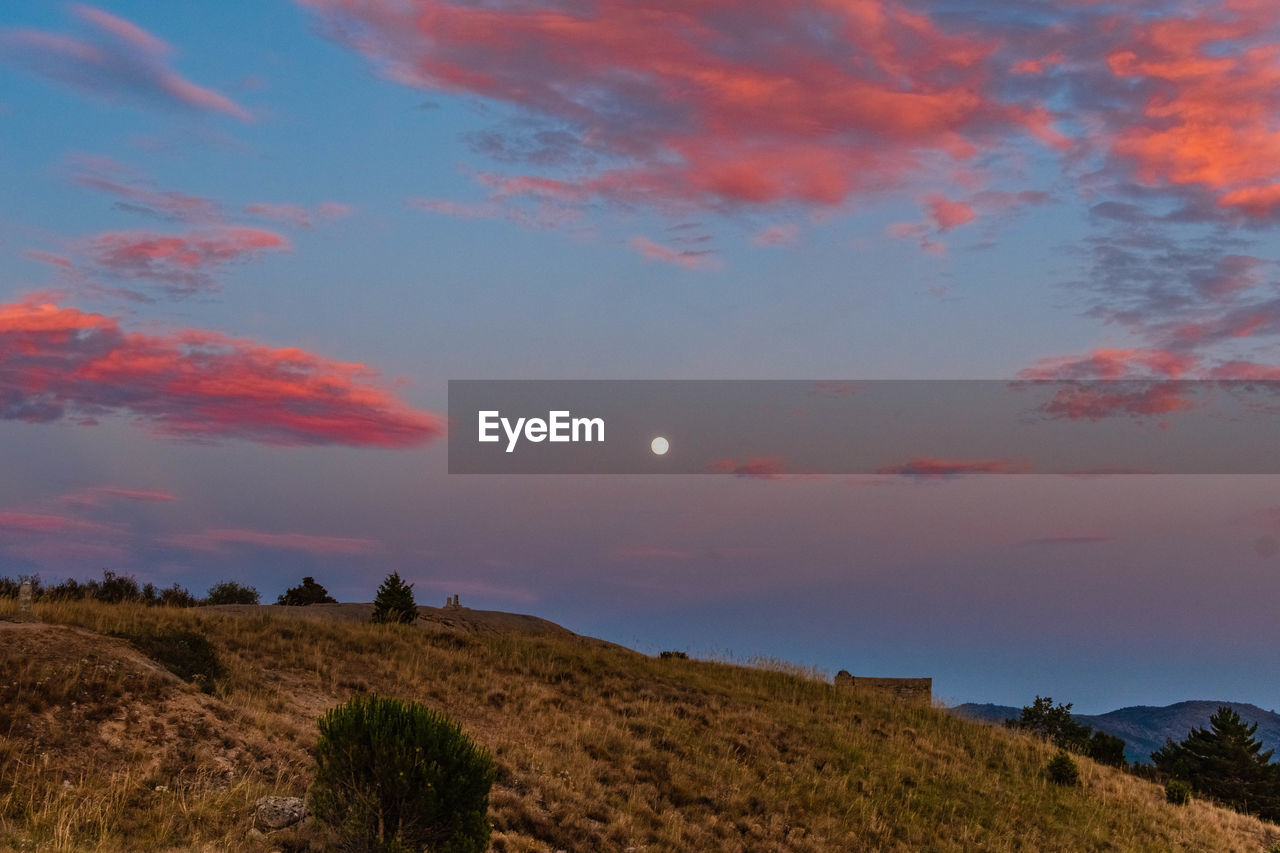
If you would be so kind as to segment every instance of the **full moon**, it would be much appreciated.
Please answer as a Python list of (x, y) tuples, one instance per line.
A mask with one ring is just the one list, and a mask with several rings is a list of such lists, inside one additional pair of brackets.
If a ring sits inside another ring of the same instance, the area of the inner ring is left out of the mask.
[(659, 456), (664, 455), (668, 452), (670, 446), (668, 441), (665, 437), (659, 436), (653, 439), (651, 443), (651, 449), (654, 454)]

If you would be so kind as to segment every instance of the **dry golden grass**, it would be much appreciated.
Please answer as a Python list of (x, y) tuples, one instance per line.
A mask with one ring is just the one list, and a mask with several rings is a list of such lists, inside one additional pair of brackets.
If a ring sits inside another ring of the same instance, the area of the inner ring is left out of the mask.
[[(1280, 828), (1201, 803), (1174, 808), (1155, 785), (1081, 759), (1082, 788), (1064, 789), (1048, 784), (1042, 771), (1053, 751), (1032, 739), (873, 695), (850, 695), (800, 673), (693, 660), (660, 660), (571, 638), (430, 634), (408, 626), (321, 623), (278, 616), (84, 603), (49, 603), (35, 608), (44, 622), (84, 629), (0, 628), (0, 684), (7, 716), (0, 721), (0, 843), (24, 850), (323, 849), (320, 829), (288, 830), (259, 841), (247, 840), (251, 804), (262, 794), (304, 795), (319, 714), (360, 691), (422, 701), (451, 715), (495, 755), (499, 771), (491, 801), (495, 851), (1036, 851), (1140, 850), (1261, 851), (1280, 837)], [(208, 696), (158, 670), (123, 642), (94, 634), (162, 628), (194, 629), (212, 640), (227, 667), (227, 678)]]

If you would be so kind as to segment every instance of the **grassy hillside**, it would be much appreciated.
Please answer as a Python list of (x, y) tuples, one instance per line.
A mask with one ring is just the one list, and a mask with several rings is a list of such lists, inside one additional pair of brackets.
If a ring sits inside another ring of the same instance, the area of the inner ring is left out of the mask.
[[(845, 694), (800, 674), (688, 660), (659, 660), (572, 636), (429, 632), (414, 627), (288, 619), (272, 608), (249, 614), (65, 602), (36, 606), (46, 625), (0, 625), (0, 847), (46, 850), (323, 849), (319, 828), (283, 830), (265, 839), (248, 839), (253, 801), (265, 794), (304, 795), (318, 716), (327, 708), (365, 690), (419, 700), (446, 711), (495, 754), (499, 771), (491, 802), (495, 851), (554, 851), (1135, 850), (1261, 851), (1280, 837), (1278, 828), (1198, 802), (1181, 809), (1165, 804), (1160, 788), (1081, 759), (1082, 789), (1048, 785), (1042, 773), (1051, 750), (1020, 735), (876, 696)], [(212, 641), (226, 672), (203, 690), (171, 675), (115, 632), (140, 638), (175, 629), (197, 632)]]

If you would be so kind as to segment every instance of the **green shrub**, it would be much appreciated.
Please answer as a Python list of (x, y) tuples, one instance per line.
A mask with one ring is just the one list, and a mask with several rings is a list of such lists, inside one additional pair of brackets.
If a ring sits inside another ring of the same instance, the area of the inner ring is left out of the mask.
[(1060, 750), (1048, 763), (1047, 771), (1050, 781), (1056, 784), (1064, 786), (1074, 786), (1079, 784), (1079, 773), (1077, 764), (1064, 750)]
[(83, 587), (87, 593), (86, 597), (107, 603), (119, 603), (129, 601), (138, 601), (142, 599), (142, 593), (135, 578), (130, 575), (118, 575), (110, 570), (104, 570), (102, 581), (89, 580)]
[(228, 605), (232, 604), (253, 605), (259, 604), (259, 593), (254, 587), (237, 583), (233, 581), (222, 581), (209, 589), (207, 598), (203, 603), (209, 605)]
[(289, 589), (278, 597), (277, 604), (288, 606), (307, 606), (312, 604), (331, 603), (336, 603), (323, 586), (315, 581), (312, 577), (306, 575), (300, 585)]
[(1165, 785), (1165, 794), (1167, 802), (1177, 805), (1185, 805), (1191, 800), (1191, 789), (1188, 783), (1184, 781), (1176, 779), (1172, 779)]
[(1087, 744), (1085, 754), (1090, 758), (1100, 763), (1116, 767), (1124, 767), (1127, 762), (1125, 756), (1125, 741), (1121, 738), (1099, 731), (1094, 731)]
[(410, 623), (417, 619), (417, 609), (412, 590), (412, 584), (405, 584), (397, 572), (392, 572), (379, 587), (375, 600), (372, 621), (383, 623)]
[(496, 774), (492, 758), (447, 717), (420, 704), (387, 698), (358, 696), (326, 713), (319, 722), (320, 737), (315, 749), (317, 769), (310, 800), (317, 818), (336, 830), (349, 849), (384, 851), (428, 850), (434, 853), (481, 853), (489, 847), (488, 795)]
[(160, 591), (156, 604), (168, 607), (196, 607), (199, 603), (190, 592), (175, 582), (173, 586)]
[(680, 651), (663, 650), (659, 655), (660, 659), (675, 659), (684, 660), (688, 659), (687, 653)]
[(211, 643), (202, 635), (191, 631), (177, 630), (144, 630), (140, 631), (114, 631), (111, 635), (125, 639), (145, 654), (179, 677), (196, 685), (206, 692), (212, 692), (217, 681), (226, 677), (226, 671)]

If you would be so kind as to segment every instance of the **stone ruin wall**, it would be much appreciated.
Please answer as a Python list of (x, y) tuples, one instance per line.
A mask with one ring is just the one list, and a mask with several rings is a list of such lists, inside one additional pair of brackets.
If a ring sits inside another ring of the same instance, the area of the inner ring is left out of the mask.
[(834, 683), (837, 688), (855, 690), (871, 690), (887, 693), (904, 700), (929, 703), (932, 698), (932, 678), (904, 678), (856, 677), (842, 669), (836, 676)]

